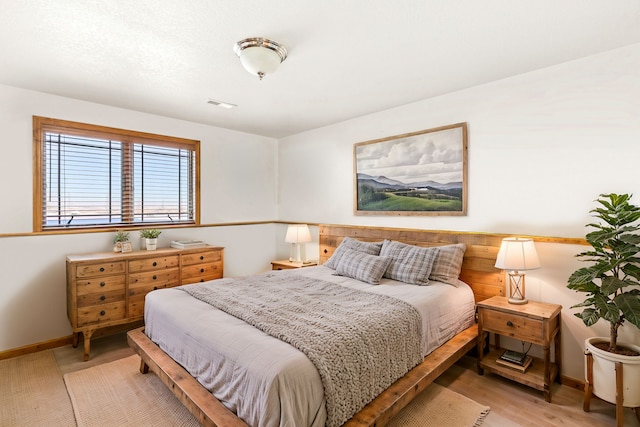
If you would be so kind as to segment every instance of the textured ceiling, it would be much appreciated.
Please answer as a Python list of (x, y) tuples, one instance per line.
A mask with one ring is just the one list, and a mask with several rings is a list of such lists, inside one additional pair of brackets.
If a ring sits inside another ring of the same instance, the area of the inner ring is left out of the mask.
[[(640, 0), (542, 0), (525, 2), (509, 0), (294, 0), (186, 0), (112, 0), (108, 1), (64, 0), (2, 0), (0, 10), (0, 83), (68, 97), (274, 137), (287, 136), (397, 106), (620, 47), (640, 42)], [(275, 73), (261, 80), (245, 72), (232, 49), (234, 42), (249, 37), (266, 37), (285, 45), (290, 55)], [(206, 103), (209, 98), (239, 105), (230, 111)]]

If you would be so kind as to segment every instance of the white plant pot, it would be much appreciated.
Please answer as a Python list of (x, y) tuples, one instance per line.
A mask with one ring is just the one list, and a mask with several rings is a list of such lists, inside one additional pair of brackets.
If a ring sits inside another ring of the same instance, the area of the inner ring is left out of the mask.
[[(623, 362), (623, 406), (634, 408), (640, 406), (640, 356), (628, 356), (611, 353), (597, 348), (594, 344), (600, 342), (608, 342), (609, 338), (597, 337), (592, 337), (585, 340), (585, 348), (590, 351), (593, 356), (593, 394), (606, 401), (615, 404), (616, 402), (616, 383), (615, 362)], [(640, 346), (630, 344), (620, 343), (618, 344), (634, 350), (640, 353)], [(586, 367), (585, 365), (585, 379), (586, 377)]]
[(146, 250), (156, 250), (157, 246), (157, 238), (149, 239), (148, 237), (145, 241)]

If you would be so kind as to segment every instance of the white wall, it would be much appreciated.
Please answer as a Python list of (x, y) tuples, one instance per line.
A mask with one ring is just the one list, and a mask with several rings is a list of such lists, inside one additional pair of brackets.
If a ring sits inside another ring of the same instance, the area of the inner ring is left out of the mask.
[[(636, 193), (635, 204), (640, 203), (640, 43), (629, 47), (381, 112), (283, 139), (279, 143), (278, 195), (280, 220), (487, 232), (565, 237), (583, 237), (594, 199), (603, 192)], [(353, 143), (467, 121), (469, 134), (469, 175), (468, 215), (462, 217), (398, 216), (353, 216)], [(564, 375), (582, 379), (582, 352), (584, 338), (594, 335), (608, 335), (604, 322), (593, 328), (586, 328), (569, 307), (584, 297), (565, 288), (567, 278), (580, 264), (573, 256), (585, 247), (554, 244), (537, 244), (543, 268), (527, 274), (527, 295), (530, 299), (563, 304)], [(640, 332), (627, 326), (623, 337), (639, 345)]]
[[(277, 141), (273, 139), (121, 109), (0, 85), (0, 127), (4, 130), (0, 146), (6, 154), (0, 157), (0, 275), (0, 351), (11, 349), (69, 335), (71, 331), (66, 315), (65, 256), (70, 254), (112, 250), (113, 232), (39, 236), (24, 234), (32, 232), (32, 116), (36, 115), (193, 139), (201, 140), (201, 220), (202, 224), (277, 220), (276, 182), (277, 170)], [(168, 246), (170, 240), (196, 238), (225, 247), (225, 276), (233, 276), (249, 274), (269, 269), (269, 262), (276, 257), (276, 224), (169, 229), (160, 234), (160, 246)]]
[[(583, 237), (593, 200), (602, 192), (634, 192), (640, 204), (637, 164), (640, 153), (640, 44), (348, 121), (277, 141), (272, 139), (0, 85), (0, 122), (4, 136), (0, 144), (11, 156), (0, 156), (0, 272), (0, 351), (68, 335), (71, 331), (66, 317), (64, 255), (110, 249), (112, 233), (102, 233), (56, 236), (7, 236), (31, 231), (32, 213), (32, 115), (37, 115), (202, 140), (202, 223), (276, 220), (494, 232), (572, 237)], [(469, 209), (466, 217), (411, 217), (353, 216), (353, 143), (465, 121), (469, 126)], [(527, 295), (531, 299), (563, 304), (564, 375), (582, 378), (582, 343), (587, 336), (607, 334), (605, 324), (587, 330), (569, 308), (581, 298), (565, 288), (566, 278), (580, 265), (572, 256), (583, 248), (571, 245), (537, 244), (543, 268), (527, 274)], [(213, 244), (225, 246), (225, 275), (232, 276), (269, 269), (269, 260), (288, 258), (288, 245), (283, 243), (286, 225), (240, 226), (166, 230), (161, 236), (161, 245), (174, 238), (201, 238)], [(640, 333), (627, 327), (622, 337), (639, 344)]]

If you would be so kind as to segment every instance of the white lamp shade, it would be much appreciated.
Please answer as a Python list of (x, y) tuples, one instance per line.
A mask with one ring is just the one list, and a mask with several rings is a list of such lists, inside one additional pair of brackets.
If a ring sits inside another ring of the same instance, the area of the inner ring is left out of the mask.
[(239, 54), (240, 61), (245, 69), (250, 73), (257, 75), (264, 75), (273, 73), (278, 67), (282, 60), (281, 56), (275, 50), (260, 46), (244, 48)]
[(301, 224), (293, 225), (293, 224), (288, 226), (287, 233), (286, 232), (285, 242), (290, 243), (302, 243), (311, 242), (312, 240), (308, 226), (305, 224)]
[(512, 271), (520, 271), (536, 269), (541, 266), (535, 247), (534, 240), (527, 238), (519, 238), (507, 238), (503, 239), (496, 260), (495, 267), (500, 269)]

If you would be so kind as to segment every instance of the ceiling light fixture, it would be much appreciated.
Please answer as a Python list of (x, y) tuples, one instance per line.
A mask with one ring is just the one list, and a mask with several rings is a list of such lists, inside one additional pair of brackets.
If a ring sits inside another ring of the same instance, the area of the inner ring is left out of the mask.
[(274, 72), (280, 63), (284, 61), (287, 57), (287, 51), (283, 46), (271, 40), (255, 37), (241, 40), (234, 45), (233, 50), (239, 58), (244, 68), (250, 73), (258, 76), (261, 81), (266, 74)]

